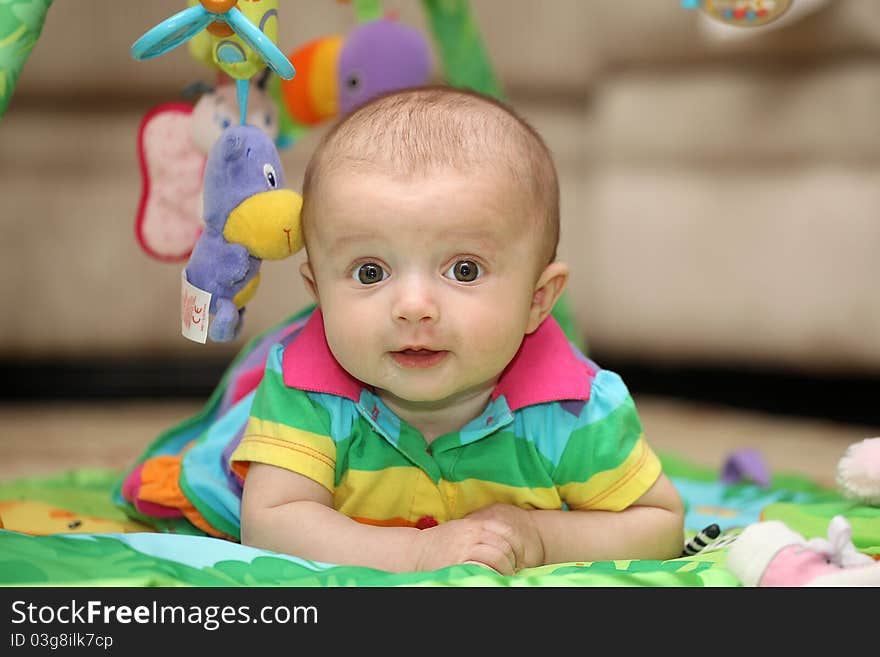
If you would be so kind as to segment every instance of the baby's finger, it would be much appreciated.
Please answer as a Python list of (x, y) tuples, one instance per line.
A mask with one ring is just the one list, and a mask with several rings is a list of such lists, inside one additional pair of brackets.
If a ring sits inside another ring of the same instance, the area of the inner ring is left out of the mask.
[(485, 563), (470, 559), (472, 560), (466, 560), (461, 563), (468, 565), (477, 565), (488, 569), (495, 573), (500, 574), (498, 570), (491, 566)]
[(507, 541), (497, 534), (488, 531), (483, 534), (480, 543), (474, 545), (471, 551), (472, 558), (486, 563), (502, 574), (513, 574), (516, 569), (516, 559), (512, 549)]
[(518, 568), (524, 561), (525, 550), (522, 539), (518, 532), (508, 523), (498, 520), (490, 520), (485, 523), (484, 528), (497, 536), (504, 541), (508, 545), (512, 555), (514, 568)]
[(515, 571), (508, 558), (504, 555), (488, 546), (481, 546), (473, 551), (473, 557), (463, 563), (475, 563), (484, 566), (501, 575), (513, 575)]

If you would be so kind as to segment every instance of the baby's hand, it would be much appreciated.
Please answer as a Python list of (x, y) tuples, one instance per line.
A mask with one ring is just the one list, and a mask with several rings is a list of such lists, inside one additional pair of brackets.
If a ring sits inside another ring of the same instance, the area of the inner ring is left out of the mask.
[(434, 570), (455, 564), (476, 563), (489, 567), (503, 575), (513, 575), (517, 564), (517, 552), (521, 552), (522, 548), (512, 543), (514, 533), (507, 524), (491, 519), (465, 518), (446, 522), (418, 532), (414, 545), (416, 550), (415, 569), (422, 571)]
[(516, 558), (515, 565), (515, 570), (544, 565), (544, 550), (542, 541), (536, 525), (529, 511), (509, 504), (496, 503), (482, 508), (468, 515), (465, 519), (486, 521), (504, 527), (500, 532), (514, 548)]

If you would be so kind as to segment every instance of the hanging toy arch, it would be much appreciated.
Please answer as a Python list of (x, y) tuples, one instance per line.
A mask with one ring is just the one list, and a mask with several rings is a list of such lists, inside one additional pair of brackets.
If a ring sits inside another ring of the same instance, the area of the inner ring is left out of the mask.
[[(432, 59), (428, 42), (418, 31), (385, 12), (381, 0), (350, 0), (357, 24), (347, 35), (328, 35), (303, 45), (285, 56), (276, 45), (277, 31), (270, 30), (261, 38), (254, 34), (271, 23), (277, 28), (277, 0), (260, 2), (261, 15), (245, 15), (230, 1), (189, 0), (191, 6), (146, 32), (131, 49), (135, 59), (151, 59), (189, 41), (191, 55), (236, 79), (241, 123), (247, 122), (248, 81), (264, 64), (271, 70), (265, 85), (278, 110), (278, 135), (275, 142), (278, 147), (290, 146), (314, 126), (348, 112), (378, 94), (398, 88), (417, 86), (430, 82)], [(505, 96), (491, 64), (468, 0), (421, 0), (442, 76), (448, 85), (466, 88), (503, 100)], [(578, 328), (566, 295), (562, 295), (552, 313), (572, 341), (585, 350), (582, 333)], [(226, 309), (226, 330), (215, 334), (214, 340), (225, 341), (236, 338), (239, 326), (234, 313)], [(166, 260), (192, 259), (192, 243), (177, 244), (175, 253), (166, 253)], [(147, 251), (144, 236), (149, 223), (139, 219), (139, 239)], [(223, 41), (238, 36), (243, 41), (236, 49)], [(200, 270), (211, 270), (210, 263), (200, 263)], [(184, 303), (182, 320), (185, 325), (188, 307)], [(194, 231), (190, 228), (187, 239), (191, 241)], [(248, 300), (253, 297), (253, 289), (248, 289)], [(250, 57), (248, 47), (259, 56)]]

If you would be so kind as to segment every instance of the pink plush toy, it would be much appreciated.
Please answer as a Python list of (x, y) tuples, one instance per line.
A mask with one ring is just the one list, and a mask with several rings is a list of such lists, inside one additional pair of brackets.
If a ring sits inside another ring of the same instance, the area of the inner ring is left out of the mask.
[(880, 586), (880, 564), (869, 556), (856, 550), (851, 541), (851, 527), (843, 516), (837, 515), (829, 523), (827, 539), (815, 538), (808, 541), (781, 521), (769, 521), (750, 524), (734, 542), (730, 549), (727, 560), (727, 568), (746, 586), (778, 587), (817, 586)]
[[(856, 550), (851, 541), (852, 531), (850, 524), (843, 516), (837, 515), (829, 522), (827, 539), (815, 538), (808, 541), (781, 521), (758, 522), (750, 525), (737, 537), (728, 554), (727, 567), (747, 586), (880, 586), (880, 563), (869, 556)], [(837, 484), (842, 496), (865, 505), (880, 506), (880, 438), (869, 438), (849, 446), (837, 467)]]

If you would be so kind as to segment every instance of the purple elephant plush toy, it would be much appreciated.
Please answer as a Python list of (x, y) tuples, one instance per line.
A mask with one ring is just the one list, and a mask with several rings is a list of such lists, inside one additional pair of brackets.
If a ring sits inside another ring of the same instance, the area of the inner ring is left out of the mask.
[(258, 127), (242, 125), (226, 129), (211, 148), (205, 168), (203, 190), (205, 228), (196, 243), (185, 269), (185, 275), (189, 284), (211, 294), (207, 337), (216, 342), (227, 342), (236, 338), (240, 332), (245, 304), (253, 298), (260, 281), (260, 268), (263, 259), (283, 259), (299, 251), (303, 245), (300, 223), (302, 196), (286, 188), (280, 158), (272, 140)]

